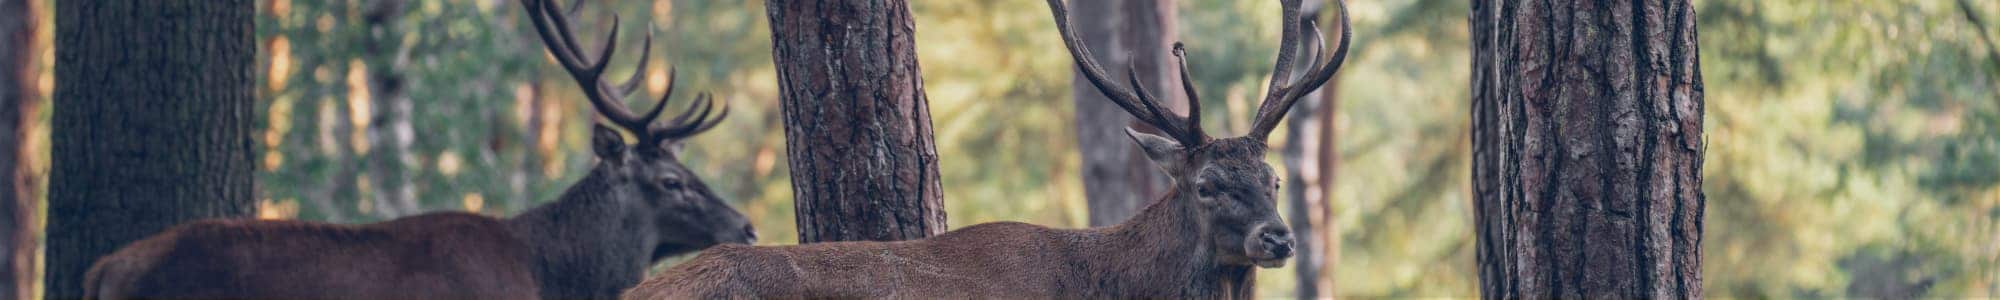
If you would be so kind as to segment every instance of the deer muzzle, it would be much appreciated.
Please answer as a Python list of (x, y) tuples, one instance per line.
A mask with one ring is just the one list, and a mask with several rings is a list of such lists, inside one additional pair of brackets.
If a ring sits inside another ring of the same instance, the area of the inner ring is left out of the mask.
[(1289, 229), (1283, 223), (1265, 223), (1253, 229), (1247, 237), (1248, 241), (1244, 244), (1248, 255), (1256, 265), (1266, 268), (1273, 268), (1282, 267), (1285, 263), (1294, 253), (1294, 239)]

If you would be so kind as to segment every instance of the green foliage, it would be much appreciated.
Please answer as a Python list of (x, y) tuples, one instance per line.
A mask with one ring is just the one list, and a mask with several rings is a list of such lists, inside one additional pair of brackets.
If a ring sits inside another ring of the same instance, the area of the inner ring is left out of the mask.
[(1770, 2), (1709, 1), (1699, 4), (1703, 56), (1708, 89), (1707, 125), (1709, 144), (1705, 189), (1709, 196), (1705, 262), (1711, 295), (1750, 297), (1872, 296), (1991, 297), (2000, 291), (1996, 246), (2000, 241), (2000, 188), (2000, 90), (1995, 87), (2000, 72), (1992, 46), (1979, 40), (1979, 32), (2000, 32), (2000, 27), (1974, 28), (1963, 11), (1995, 19), (2000, 8), (1989, 1), (1965, 1), (1964, 11), (1954, 1)]

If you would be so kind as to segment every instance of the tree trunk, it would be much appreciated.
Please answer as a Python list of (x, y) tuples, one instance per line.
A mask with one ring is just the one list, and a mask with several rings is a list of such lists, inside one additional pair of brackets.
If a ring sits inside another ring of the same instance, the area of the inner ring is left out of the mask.
[(1700, 76), (1694, 11), (1688, 0), (1612, 1), (1481, 1), (1473, 1), (1471, 24), (1473, 47), (1472, 107), (1473, 181), (1481, 291), (1488, 298), (1701, 298), (1701, 239), (1705, 198), (1701, 189), (1703, 88)]
[(802, 243), (865, 240), (888, 241), (927, 237), (945, 231), (945, 220), (931, 123), (913, 41), (914, 25), (905, 0), (833, 0), (823, 1), (773, 0), (766, 4), (772, 30), (774, 62), (778, 75), (799, 235)]
[(49, 299), (72, 299), (80, 296), (82, 275), (95, 259), (131, 242), (179, 223), (203, 218), (248, 216), (252, 214), (253, 156), (252, 142), (255, 44), (253, 33), (253, 1), (244, 0), (179, 0), (171, 1), (56, 1), (56, 58), (53, 125), (52, 171), (50, 180), (46, 294)]
[(1312, 172), (1306, 174), (1305, 178), (1313, 181), (1307, 194), (1308, 221), (1316, 231), (1313, 239), (1318, 257), (1314, 267), (1318, 273), (1315, 284), (1319, 295), (1331, 298), (1338, 294), (1334, 269), (1338, 266), (1341, 244), (1340, 228), (1332, 218), (1337, 215), (1334, 193), (1340, 161), (1337, 134), (1338, 85), (1345, 76), (1337, 72), (1314, 98), (1318, 101), (1317, 143), (1309, 144), (1304, 151), (1314, 156), (1306, 158), (1313, 166)]
[(0, 73), (0, 299), (27, 299), (33, 271), (32, 259), (35, 250), (33, 233), (35, 202), (29, 191), (33, 189), (23, 177), (26, 153), (31, 152), (24, 147), (26, 138), (26, 123), (33, 119), (31, 105), (36, 98), (34, 73), (31, 67), (36, 49), (34, 34), (39, 22), (32, 12), (33, 0), (0, 0), (0, 42)]
[[(1288, 116), (1284, 163), (1287, 167), (1286, 189), (1288, 204), (1291, 208), (1287, 221), (1294, 230), (1296, 253), (1294, 271), (1297, 278), (1295, 290), (1298, 299), (1326, 299), (1334, 297), (1332, 267), (1338, 256), (1339, 230), (1331, 221), (1331, 192), (1335, 182), (1333, 177), (1338, 161), (1333, 130), (1341, 74), (1336, 74), (1325, 85), (1304, 97)], [(1319, 20), (1325, 1), (1307, 0), (1303, 4), (1302, 18), (1310, 20)], [(1341, 32), (1339, 27), (1320, 28), (1319, 32)], [(1307, 44), (1318, 44), (1317, 36), (1308, 36)], [(1318, 22), (1330, 26), (1339, 26), (1338, 22)]]
[(414, 185), (408, 184), (416, 179), (412, 173), (416, 160), (410, 150), (414, 140), (411, 119), (413, 104), (404, 91), (405, 81), (401, 64), (407, 54), (403, 49), (402, 29), (396, 26), (407, 6), (404, 0), (374, 0), (365, 2), (361, 19), (370, 35), (362, 42), (366, 63), (366, 70), (350, 70), (350, 72), (366, 72), (367, 95), (373, 109), (373, 115), (361, 130), (365, 130), (369, 147), (362, 147), (366, 160), (373, 214), (385, 220), (419, 213), (423, 209), (417, 202), (417, 192)]
[[(1082, 175), (1088, 208), (1090, 226), (1107, 226), (1124, 221), (1151, 200), (1159, 198), (1166, 192), (1169, 180), (1124, 133), (1124, 128), (1132, 124), (1133, 118), (1110, 101), (1079, 73), (1075, 74), (1072, 86), (1074, 98), (1077, 141), (1082, 160)], [(1136, 68), (1142, 81), (1174, 112), (1186, 113), (1185, 95), (1179, 85), (1179, 75), (1171, 58), (1171, 46), (1176, 37), (1174, 0), (1103, 0), (1099, 1), (1069, 1), (1070, 10), (1076, 15), (1076, 32), (1107, 70), (1122, 74), (1128, 67)]]

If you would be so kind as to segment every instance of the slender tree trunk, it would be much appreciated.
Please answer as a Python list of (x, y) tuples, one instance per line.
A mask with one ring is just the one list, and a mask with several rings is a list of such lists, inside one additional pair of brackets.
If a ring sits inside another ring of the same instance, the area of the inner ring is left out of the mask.
[(1339, 263), (1341, 243), (1340, 228), (1332, 217), (1337, 215), (1334, 193), (1340, 161), (1337, 134), (1337, 115), (1339, 103), (1338, 87), (1345, 75), (1336, 72), (1317, 96), (1318, 105), (1317, 143), (1309, 144), (1305, 152), (1314, 155), (1307, 160), (1315, 166), (1305, 177), (1313, 182), (1307, 194), (1308, 221), (1316, 231), (1314, 241), (1318, 255), (1316, 285), (1319, 295), (1331, 298), (1338, 294), (1335, 269)]
[(252, 0), (172, 0), (168, 1), (56, 1), (56, 79), (49, 209), (47, 298), (72, 299), (80, 296), (82, 274), (97, 258), (131, 242), (179, 223), (202, 218), (251, 216), (254, 168), (252, 139), (255, 47)]
[(26, 135), (26, 123), (33, 119), (30, 106), (37, 96), (35, 75), (31, 68), (36, 47), (34, 36), (38, 21), (33, 12), (33, 0), (0, 0), (0, 46), (0, 74), (0, 298), (13, 299), (27, 299), (33, 271), (32, 259), (35, 249), (33, 234), (35, 202), (30, 192), (33, 188), (25, 179)]
[(766, 3), (771, 26), (795, 201), (801, 243), (870, 240), (887, 241), (927, 237), (945, 231), (945, 219), (930, 118), (914, 44), (914, 26), (907, 3), (902, 0), (829, 0), (823, 1), (773, 0)]
[[(1088, 207), (1090, 226), (1106, 226), (1124, 221), (1151, 200), (1162, 197), (1168, 186), (1168, 179), (1122, 131), (1135, 119), (1107, 99), (1078, 72), (1073, 80), (1076, 136), (1083, 166), (1082, 175)], [(1070, 10), (1076, 14), (1078, 33), (1096, 57), (1107, 69), (1122, 73), (1128, 67), (1136, 68), (1143, 83), (1174, 111), (1185, 113), (1186, 103), (1171, 56), (1171, 46), (1176, 37), (1175, 18), (1175, 0), (1094, 0), (1090, 1), (1069, 1)]]
[[(1287, 137), (1284, 152), (1287, 167), (1286, 194), (1291, 210), (1287, 220), (1294, 231), (1296, 252), (1294, 272), (1297, 278), (1295, 290), (1298, 299), (1321, 299), (1334, 297), (1331, 266), (1338, 253), (1338, 230), (1330, 221), (1330, 210), (1333, 169), (1337, 164), (1333, 137), (1336, 98), (1341, 75), (1336, 74), (1328, 83), (1305, 97), (1304, 102), (1294, 107), (1287, 122)], [(1305, 0), (1302, 18), (1318, 20), (1325, 5), (1325, 1)], [(1321, 32), (1340, 32), (1338, 27), (1319, 28)], [(1339, 26), (1338, 22), (1319, 22), (1331, 26)], [(1310, 40), (1305, 44), (1318, 44), (1316, 38)]]
[(1316, 233), (1322, 230), (1313, 219), (1320, 205), (1313, 192), (1319, 189), (1312, 177), (1317, 171), (1316, 153), (1309, 150), (1321, 142), (1317, 133), (1322, 128), (1316, 128), (1318, 119), (1330, 117), (1313, 114), (1322, 103), (1318, 95), (1307, 95), (1303, 102), (1294, 106), (1286, 125), (1286, 142), (1282, 151), (1286, 167), (1285, 192), (1290, 209), (1287, 220), (1293, 231), (1295, 252), (1293, 269), (1296, 277), (1295, 293), (1298, 299), (1317, 299), (1322, 296), (1318, 283), (1322, 275), (1320, 270), (1325, 261), (1319, 250), (1323, 243)]
[(362, 19), (370, 35), (363, 43), (367, 70), (349, 70), (353, 72), (365, 72), (373, 116), (367, 128), (356, 128), (366, 131), (370, 146), (366, 154), (374, 214), (383, 219), (391, 219), (420, 212), (422, 208), (418, 205), (415, 186), (407, 183), (415, 180), (411, 167), (417, 164), (410, 151), (415, 138), (410, 121), (413, 105), (404, 91), (405, 81), (401, 64), (404, 55), (402, 35), (396, 25), (406, 10), (407, 2), (402, 0), (368, 0), (362, 11)]
[(1701, 243), (1705, 197), (1701, 189), (1703, 88), (1700, 73), (1694, 11), (1688, 0), (1603, 1), (1480, 1), (1472, 3), (1473, 75), (1472, 79), (1473, 181), (1481, 290), (1487, 298), (1701, 298)]

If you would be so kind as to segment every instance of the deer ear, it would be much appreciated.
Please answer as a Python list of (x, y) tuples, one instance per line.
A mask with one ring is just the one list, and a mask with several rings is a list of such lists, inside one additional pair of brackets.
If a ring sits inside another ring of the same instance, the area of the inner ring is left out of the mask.
[(1164, 168), (1170, 168), (1183, 154), (1184, 147), (1173, 139), (1158, 135), (1139, 131), (1131, 127), (1127, 127), (1125, 131), (1144, 151), (1150, 160)]
[(615, 157), (622, 154), (625, 150), (626, 144), (623, 137), (616, 131), (600, 124), (593, 125), (592, 140), (593, 149), (599, 157), (608, 158)]

